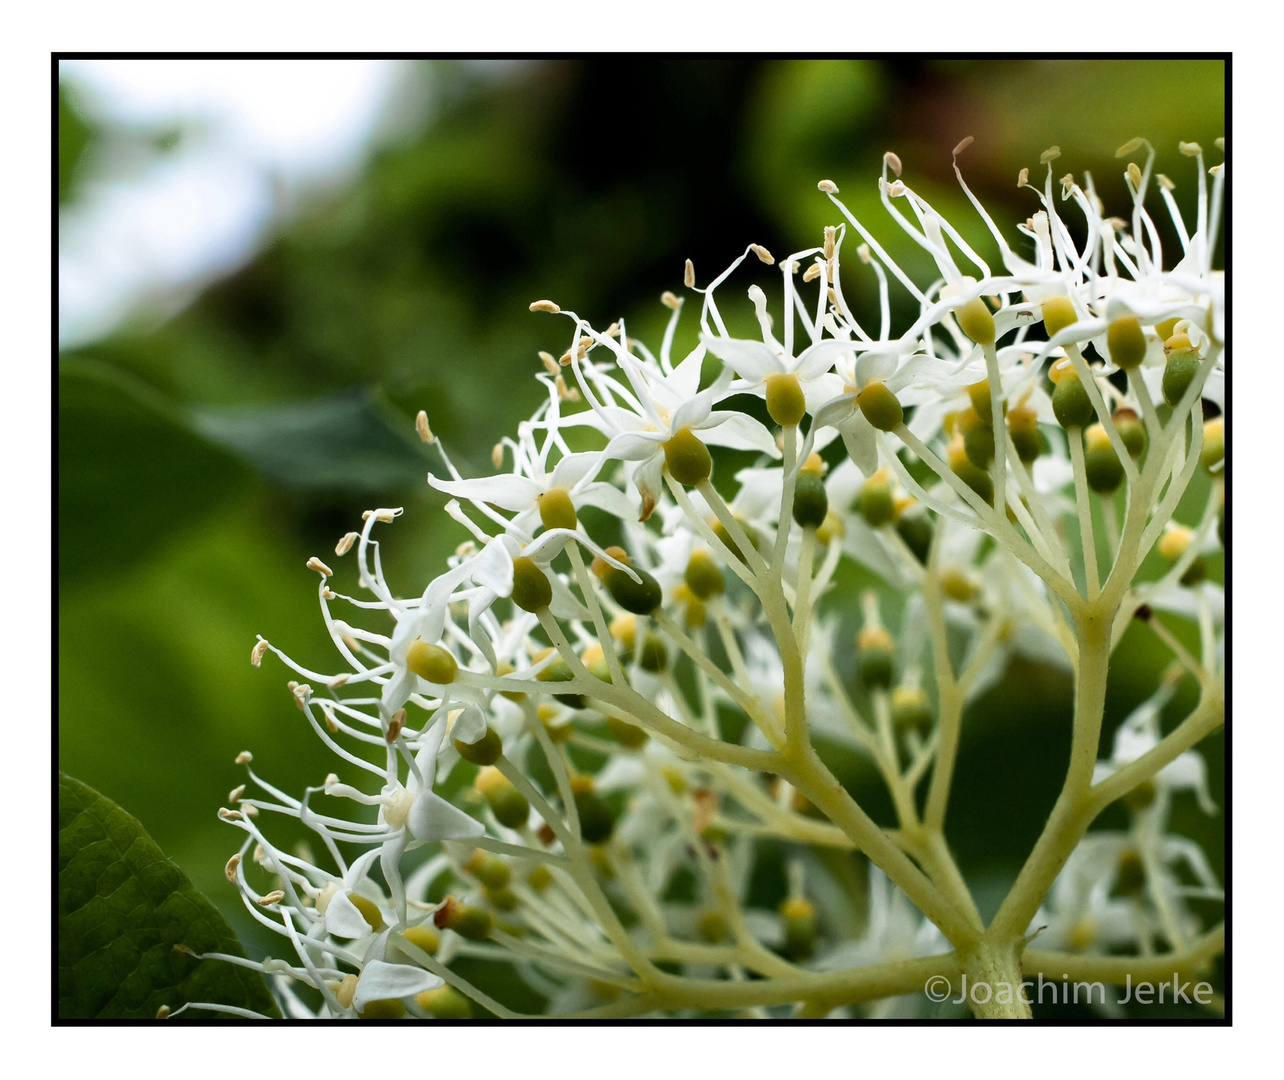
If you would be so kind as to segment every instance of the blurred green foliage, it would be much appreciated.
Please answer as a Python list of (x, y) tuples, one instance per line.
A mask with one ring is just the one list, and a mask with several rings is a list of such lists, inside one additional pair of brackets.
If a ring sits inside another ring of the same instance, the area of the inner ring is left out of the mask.
[[(959, 159), (968, 182), (1000, 224), (1023, 220), (1038, 207), (1015, 177), (1054, 142), (1064, 153), (1053, 169), (1092, 172), (1107, 206), (1126, 206), (1115, 148), (1139, 133), (1152, 140), (1184, 210), (1194, 207), (1194, 166), (1175, 152), (1178, 139), (1211, 143), (1225, 132), (1224, 64), (1219, 60), (782, 60), (603, 58), (535, 63), (498, 80), (462, 62), (427, 62), (413, 72), (431, 106), (424, 130), (378, 150), (352, 184), (316, 197), (247, 264), (168, 320), (141, 318), (62, 359), (59, 375), (59, 764), (126, 806), (252, 942), (258, 932), (238, 909), (221, 869), (239, 838), (214, 818), (227, 790), (243, 780), (231, 758), (250, 747), (262, 772), (288, 791), (316, 782), (335, 766), (294, 707), (275, 659), (254, 671), (246, 661), (259, 632), (306, 664), (331, 664), (304, 560), (324, 557), (370, 506), (407, 506), (383, 557), (395, 589), (418, 593), (465, 535), (443, 515), (422, 474), (441, 465), (414, 437), (412, 416), (422, 407), (466, 475), (489, 469), (490, 448), (539, 402), (537, 350), (560, 354), (570, 342), (564, 322), (528, 313), (529, 302), (547, 296), (602, 326), (623, 315), (633, 336), (655, 342), (668, 312), (656, 301), (664, 289), (680, 290), (683, 259), (692, 258), (704, 282), (756, 240), (780, 256), (816, 243), (839, 215), (815, 187), (826, 176), (896, 258), (926, 274), (922, 255), (885, 215), (875, 185), (885, 149), (899, 153), (907, 179), (990, 258), (998, 252), (952, 176), (951, 149), (968, 134), (977, 140)], [(966, 723), (949, 833), (984, 904), (1001, 895), (1036, 835), (1062, 778), (1068, 745), (1068, 695), (1063, 676), (1019, 664)], [(88, 121), (67, 86), (59, 94), (59, 201), (73, 202), (92, 178), (97, 143), (138, 135)], [(1104, 746), (1165, 661), (1152, 636), (1130, 632), (1113, 670)], [(1223, 820), (1205, 820), (1191, 802), (1179, 812), (1221, 870)], [(854, 760), (845, 776), (876, 813), (886, 798)], [(877, 303), (859, 282), (847, 290), (864, 313)], [(1212, 740), (1210, 773), (1221, 788), (1220, 740)], [(342, 559), (336, 588), (356, 590)], [(154, 147), (173, 146), (172, 134), (150, 134)], [(679, 340), (695, 340), (693, 312)]]

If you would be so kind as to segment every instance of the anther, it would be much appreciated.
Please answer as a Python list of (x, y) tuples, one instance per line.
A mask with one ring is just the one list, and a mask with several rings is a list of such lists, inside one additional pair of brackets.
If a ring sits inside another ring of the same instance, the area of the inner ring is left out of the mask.
[(324, 563), (318, 558), (314, 556), (309, 559), (306, 564), (307, 568), (319, 573), (326, 577), (333, 576), (333, 571)]
[(758, 257), (760, 261), (767, 265), (773, 265), (775, 260), (769, 251), (764, 246), (754, 243), (749, 245), (751, 251)]
[(269, 648), (269, 644), (266, 640), (260, 639), (255, 645), (252, 650), (250, 663), (255, 667), (261, 666), (262, 657)]
[(831, 180), (825, 179), (818, 183), (818, 190), (827, 194), (837, 194), (839, 191), (838, 186)]
[(350, 550), (353, 544), (359, 537), (358, 532), (347, 532), (336, 545), (335, 550), (336, 555), (342, 556)]
[(693, 288), (695, 285), (695, 270), (692, 260), (688, 258), (685, 262), (684, 267), (684, 285), (688, 288)]
[(416, 431), (423, 442), (428, 443), (434, 442), (434, 437), (430, 429), (426, 411), (420, 410), (417, 414), (415, 424)]
[(561, 309), (557, 304), (549, 300), (539, 300), (529, 304), (529, 310), (533, 312), (538, 312), (559, 313)]

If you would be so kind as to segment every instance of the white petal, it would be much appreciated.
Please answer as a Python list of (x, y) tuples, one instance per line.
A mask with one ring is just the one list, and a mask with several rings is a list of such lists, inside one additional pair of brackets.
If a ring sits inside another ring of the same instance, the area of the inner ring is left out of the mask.
[(801, 353), (796, 361), (795, 372), (801, 380), (806, 381), (817, 378), (830, 370), (839, 356), (852, 351), (853, 343), (849, 341), (837, 340), (825, 340), (813, 344)]
[(429, 841), (465, 839), (483, 835), (485, 831), (484, 826), (479, 822), (431, 791), (422, 791), (415, 797), (407, 821), (407, 825), (411, 834), (416, 840)]
[(371, 1001), (406, 997), (442, 986), (441, 978), (423, 969), (405, 964), (391, 964), (378, 959), (366, 962), (352, 999), (353, 1007), (361, 1013)]
[(854, 409), (846, 421), (836, 425), (841, 433), (847, 451), (851, 459), (866, 477), (871, 476), (878, 468), (878, 449), (874, 430), (859, 409)]
[(486, 545), (473, 562), (472, 579), (475, 583), (494, 592), (498, 596), (507, 596), (511, 594), (513, 581), (513, 558), (503, 538), (496, 538)]
[(601, 451), (571, 454), (561, 459), (552, 472), (548, 487), (572, 489), (577, 485), (585, 482), (598, 472), (607, 459)]
[(660, 451), (660, 443), (667, 438), (667, 434), (652, 432), (627, 432), (613, 437), (603, 452), (606, 457), (614, 459), (636, 461), (646, 460)]
[(490, 503), (508, 511), (519, 511), (529, 508), (537, 497), (544, 490), (542, 486), (529, 478), (510, 474), (457, 481), (451, 480), (440, 480), (430, 474), (428, 478), (431, 486), (443, 492), (475, 502)]
[(710, 353), (721, 359), (740, 377), (755, 383), (765, 380), (768, 375), (775, 373), (783, 373), (788, 370), (784, 362), (763, 342), (714, 337), (702, 334), (701, 339)]
[(576, 504), (595, 507), (623, 520), (631, 520), (635, 511), (627, 496), (620, 489), (609, 483), (600, 482), (587, 485), (576, 493)]
[(332, 898), (324, 916), (326, 931), (333, 936), (352, 939), (365, 937), (372, 932), (372, 928), (352, 901), (348, 892), (340, 892)]
[(700, 429), (700, 439), (707, 444), (742, 450), (754, 450), (778, 459), (782, 455), (772, 435), (764, 425), (746, 414), (728, 411), (712, 413), (709, 418), (710, 426)]

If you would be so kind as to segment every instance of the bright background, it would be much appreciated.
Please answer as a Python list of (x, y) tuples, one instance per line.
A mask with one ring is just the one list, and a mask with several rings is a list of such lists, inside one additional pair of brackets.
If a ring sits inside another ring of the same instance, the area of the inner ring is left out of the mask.
[[(265, 775), (290, 792), (315, 783), (334, 765), (292, 705), (279, 664), (248, 665), (254, 635), (261, 632), (305, 664), (330, 665), (307, 557), (324, 557), (370, 506), (406, 506), (384, 552), (397, 591), (417, 594), (462, 537), (422, 479), (434, 463), (414, 436), (412, 418), (423, 407), (465, 473), (488, 470), (490, 446), (538, 403), (536, 350), (563, 351), (562, 325), (527, 312), (529, 301), (548, 296), (601, 325), (626, 315), (632, 335), (653, 341), (666, 313), (655, 298), (679, 285), (687, 256), (705, 281), (754, 240), (780, 255), (815, 243), (836, 214), (814, 184), (827, 176), (895, 254), (915, 259), (878, 204), (874, 181), (885, 149), (901, 156), (907, 181), (983, 243), (950, 169), (952, 147), (967, 134), (977, 141), (960, 159), (969, 182), (1001, 224), (1024, 219), (1038, 206), (1014, 181), (1053, 142), (1063, 149), (1054, 173), (1091, 171), (1108, 205), (1124, 210), (1115, 148), (1139, 133), (1152, 140), (1185, 208), (1192, 206), (1194, 168), (1175, 151), (1179, 138), (1210, 146), (1226, 130), (1222, 63), (1213, 61), (606, 59), (566, 61), (81, 61), (61, 65), (59, 107), (59, 766), (127, 807), (253, 943), (221, 867), (240, 839), (214, 816), (242, 775), (231, 759), (248, 747)], [(1054, 800), (1068, 749), (1068, 685), (1061, 676), (1027, 665), (967, 718), (949, 835), (984, 906), (1005, 889)], [(1146, 638), (1131, 633), (1113, 673), (1106, 736), (1145, 692), (1163, 658)], [(1191, 802), (1179, 804), (1176, 826), (1197, 836), (1220, 871), (1224, 820), (1203, 818)], [(844, 777), (881, 818), (886, 798), (852, 760)], [(1221, 736), (1206, 748), (1220, 802)]]

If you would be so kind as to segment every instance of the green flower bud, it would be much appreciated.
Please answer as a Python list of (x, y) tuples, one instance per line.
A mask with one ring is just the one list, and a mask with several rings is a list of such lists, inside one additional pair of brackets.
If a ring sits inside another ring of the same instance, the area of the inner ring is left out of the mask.
[(725, 918), (718, 910), (710, 910), (703, 913), (700, 917), (697, 924), (697, 932), (700, 938), (708, 944), (715, 945), (727, 939), (729, 935), (729, 929)]
[(959, 415), (956, 421), (958, 428), (962, 433), (964, 450), (969, 461), (979, 469), (987, 469), (993, 460), (995, 452), (995, 434), (988, 418), (981, 415), (973, 409), (968, 409)]
[(1052, 405), (1054, 414), (1058, 422), (1063, 428), (1084, 427), (1091, 423), (1096, 414), (1087, 392), (1075, 371), (1067, 370), (1062, 372), (1052, 394)]
[(867, 480), (860, 491), (857, 504), (860, 514), (871, 527), (877, 528), (894, 520), (896, 513), (895, 499), (886, 473), (882, 469)]
[(577, 525), (577, 514), (569, 492), (564, 488), (553, 488), (536, 497), (536, 503), (542, 523), (546, 529), (575, 529)]
[(1146, 809), (1154, 802), (1157, 793), (1155, 785), (1152, 780), (1146, 780), (1136, 786), (1123, 796), (1122, 801), (1129, 810), (1136, 813)]
[(785, 427), (797, 425), (805, 414), (805, 398), (796, 373), (773, 373), (765, 379), (766, 402), (768, 414), (775, 423)]
[(1050, 298), (1041, 304), (1041, 309), (1046, 332), (1049, 340), (1062, 330), (1073, 325), (1079, 319), (1072, 301), (1067, 297), (1059, 296)]
[(382, 912), (376, 903), (366, 897), (351, 891), (347, 897), (356, 908), (368, 925), (375, 931), (382, 929), (383, 925)]
[(471, 1002), (448, 984), (435, 989), (421, 992), (415, 998), (417, 1004), (436, 1020), (467, 1020), (473, 1017)]
[(1201, 455), (1201, 464), (1205, 471), (1214, 476), (1224, 475), (1225, 442), (1224, 437), (1224, 418), (1218, 417), (1205, 422)]
[(638, 663), (642, 670), (654, 673), (663, 672), (667, 666), (668, 657), (667, 648), (663, 639), (653, 634), (647, 634), (644, 638), (641, 648), (638, 654)]
[(993, 407), (988, 378), (969, 385), (966, 389), (974, 411), (981, 422), (992, 426), (993, 416)]
[(1121, 852), (1117, 863), (1114, 894), (1125, 896), (1135, 896), (1143, 890), (1146, 884), (1146, 873), (1140, 853), (1134, 849), (1129, 848)]
[(461, 903), (452, 897), (448, 897), (445, 903), (434, 915), (434, 923), (437, 928), (452, 930), (468, 940), (481, 941), (489, 937), (493, 924), (490, 914), (482, 909)]
[(1136, 316), (1121, 316), (1110, 323), (1107, 329), (1107, 346), (1111, 361), (1121, 369), (1131, 370), (1139, 366), (1144, 358), (1147, 348), (1145, 336)]
[(494, 767), (487, 767), (482, 770), (475, 782), (475, 786), (481, 793), (499, 822), (509, 828), (518, 828), (526, 824), (529, 818), (530, 806), (524, 795)]
[(411, 944), (421, 949), (430, 955), (435, 955), (440, 945), (440, 936), (435, 929), (424, 924), (406, 929), (403, 933), (404, 938)]
[(396, 1020), (403, 1019), (406, 1014), (404, 1003), (400, 999), (392, 998), (388, 999), (380, 999), (368, 1002), (364, 1010), (359, 1013), (359, 1019), (366, 1020)]
[(1200, 362), (1197, 354), (1190, 350), (1171, 352), (1167, 359), (1161, 385), (1164, 399), (1170, 406), (1176, 406), (1181, 400), (1198, 371)]
[(621, 745), (631, 749), (639, 748), (648, 740), (648, 734), (644, 729), (613, 716), (607, 715), (606, 723), (613, 739)]
[(1007, 417), (1009, 436), (1020, 460), (1028, 465), (1038, 458), (1044, 450), (1042, 433), (1039, 429), (1037, 415), (1033, 410), (1023, 409), (1014, 409)]
[(882, 382), (870, 382), (857, 396), (857, 404), (864, 416), (875, 429), (886, 431), (893, 431), (903, 423), (903, 409), (894, 394)]
[(628, 612), (638, 615), (649, 614), (660, 606), (663, 596), (661, 587), (654, 577), (645, 571), (635, 567), (631, 567), (641, 581), (634, 581), (627, 572), (608, 565), (606, 566), (604, 581), (608, 590), (617, 603)]
[(709, 552), (700, 550), (692, 552), (685, 574), (685, 582), (695, 596), (703, 601), (723, 593), (725, 584), (721, 570)]
[(527, 881), (531, 888), (537, 892), (541, 892), (552, 884), (553, 879), (552, 874), (546, 865), (540, 864), (533, 868), (528, 876)]
[(967, 336), (977, 344), (984, 345), (994, 343), (996, 336), (995, 322), (992, 313), (982, 298), (978, 297), (954, 309), (954, 313), (959, 326)]
[(600, 844), (609, 839), (613, 832), (615, 825), (614, 816), (608, 804), (594, 790), (588, 777), (580, 777), (572, 781), (574, 802), (580, 821), (581, 836), (586, 844)]
[(879, 628), (866, 628), (857, 635), (857, 646), (859, 651), (858, 664), (858, 679), (867, 688), (887, 688), (891, 683), (893, 674), (894, 642), (886, 630)]
[(782, 952), (789, 960), (797, 961), (805, 959), (814, 953), (817, 925), (815, 907), (804, 898), (793, 898), (784, 902), (779, 909), (784, 925), (784, 941)]
[(407, 666), (411, 672), (431, 683), (445, 685), (454, 682), (458, 669), (458, 663), (450, 652), (440, 645), (424, 643), (421, 639), (416, 639), (407, 650), (406, 658)]
[(552, 599), (552, 589), (548, 578), (530, 558), (519, 557), (513, 560), (513, 578), (512, 599), (517, 606), (526, 611), (534, 613), (547, 608)]
[(1124, 469), (1102, 425), (1094, 424), (1085, 430), (1085, 455), (1084, 459), (1086, 479), (1090, 488), (1100, 494), (1110, 494), (1118, 488), (1124, 477)]
[(894, 725), (901, 730), (914, 730), (924, 734), (931, 728), (934, 717), (925, 693), (919, 687), (899, 686), (891, 690), (890, 699), (891, 714)]
[(482, 849), (476, 849), (462, 865), (462, 869), (476, 878), (484, 885), (493, 888), (502, 888), (508, 886), (511, 876), (511, 868), (501, 858)]
[[(574, 675), (566, 661), (559, 656), (553, 662), (542, 669), (536, 676), (537, 681), (556, 683), (573, 681)], [(575, 709), (584, 709), (587, 705), (587, 698), (581, 694), (553, 694), (556, 700)], [(541, 660), (553, 650), (549, 650), (536, 659)]]
[(485, 734), (477, 742), (469, 744), (458, 739), (454, 740), (454, 747), (464, 760), (476, 765), (485, 766), (493, 765), (500, 757), (502, 753), (502, 741), (499, 735), (492, 729), (487, 727)]
[(1135, 411), (1129, 408), (1120, 408), (1113, 414), (1112, 419), (1130, 457), (1138, 459), (1143, 455), (1148, 447), (1148, 436), (1144, 424)]
[(985, 502), (992, 505), (994, 496), (994, 487), (992, 478), (986, 470), (978, 467), (968, 457), (963, 438), (956, 436), (947, 449), (947, 458), (953, 472)]
[(805, 468), (799, 472), (796, 480), (793, 504), (793, 519), (804, 528), (817, 528), (823, 523), (828, 512), (828, 501), (822, 476)]
[(931, 522), (926, 512), (904, 513), (897, 519), (896, 530), (906, 545), (920, 562), (925, 564), (929, 553), (933, 530)]
[(712, 458), (707, 446), (696, 437), (688, 427), (683, 427), (662, 444), (666, 467), (675, 481), (686, 486), (695, 486), (709, 478), (712, 468)]
[(485, 890), (487, 900), (494, 909), (501, 912), (509, 912), (515, 909), (520, 903), (519, 896), (507, 887), (495, 887), (487, 886)]

